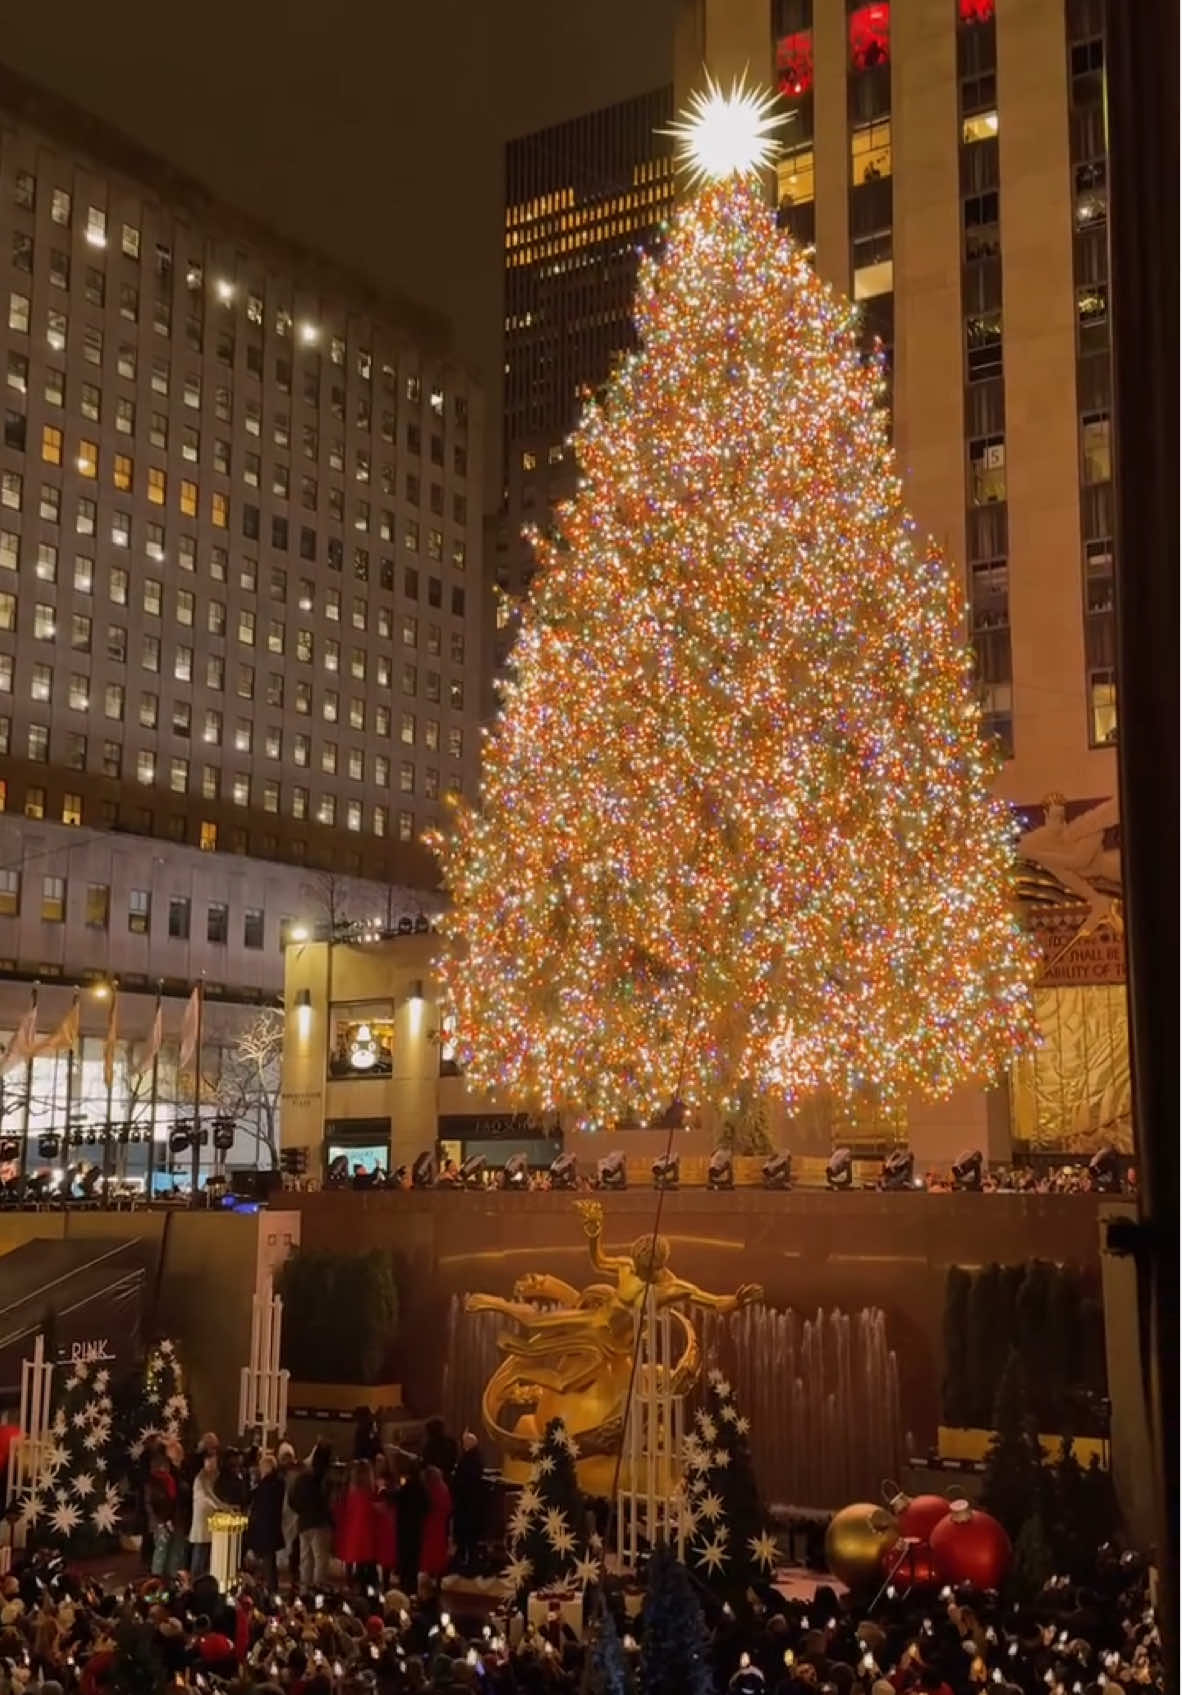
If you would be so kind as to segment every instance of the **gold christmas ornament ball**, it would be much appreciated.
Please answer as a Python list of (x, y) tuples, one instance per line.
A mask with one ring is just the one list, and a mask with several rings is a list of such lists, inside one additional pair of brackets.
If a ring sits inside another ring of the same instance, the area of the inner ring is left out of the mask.
[(829, 1570), (851, 1589), (878, 1578), (882, 1554), (899, 1538), (898, 1523), (894, 1515), (883, 1507), (873, 1503), (857, 1502), (846, 1506), (833, 1515), (826, 1533), (825, 1548)]

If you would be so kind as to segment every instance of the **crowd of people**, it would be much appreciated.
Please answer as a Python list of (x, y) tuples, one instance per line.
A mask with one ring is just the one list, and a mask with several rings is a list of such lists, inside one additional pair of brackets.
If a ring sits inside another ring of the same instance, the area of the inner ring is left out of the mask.
[(214, 1433), (205, 1433), (189, 1455), (175, 1441), (157, 1440), (145, 1456), (141, 1495), (145, 1559), (153, 1576), (171, 1579), (183, 1570), (196, 1580), (210, 1572), (214, 1515), (234, 1509), (247, 1516), (243, 1545), (261, 1579), (274, 1590), (282, 1581), (319, 1589), (328, 1585), (336, 1563), (350, 1577), (376, 1588), (397, 1581), (412, 1591), (421, 1572), (437, 1580), (451, 1567), (470, 1570), (485, 1530), (487, 1495), (482, 1454), (475, 1434), (466, 1431), (458, 1444), (436, 1419), (428, 1422), (421, 1455), (384, 1447), (372, 1411), (361, 1407), (356, 1415), (351, 1461), (340, 1465), (329, 1442), (319, 1441), (301, 1464), (291, 1443), (282, 1441), (273, 1455), (223, 1447)]
[[(258, 1575), (245, 1575), (224, 1595), (211, 1576), (151, 1577), (112, 1592), (42, 1551), (0, 1582), (0, 1695), (142, 1695), (168, 1687), (258, 1695), (423, 1695), (427, 1692), (477, 1690), (486, 1695), (577, 1695), (589, 1686), (586, 1643), (554, 1607), (532, 1626), (519, 1611), (489, 1613), (477, 1599), (451, 1598), (424, 1572), (412, 1588), (383, 1589), (361, 1573), (321, 1589), (296, 1584), (283, 1593)], [(1109, 1695), (1114, 1688), (1154, 1690), (1165, 1686), (1161, 1643), (1148, 1594), (1147, 1573), (1137, 1561), (1111, 1553), (1087, 1588), (1056, 1577), (1030, 1606), (1004, 1603), (995, 1596), (886, 1593), (868, 1610), (824, 1585), (807, 1601), (786, 1598), (771, 1585), (749, 1598), (741, 1617), (703, 1592), (708, 1624), (707, 1666), (716, 1695), (1022, 1695)], [(625, 1689), (644, 1689), (645, 1624), (619, 1587), (610, 1587), (603, 1601), (614, 1617)], [(587, 1590), (583, 1616), (594, 1632), (598, 1592)]]

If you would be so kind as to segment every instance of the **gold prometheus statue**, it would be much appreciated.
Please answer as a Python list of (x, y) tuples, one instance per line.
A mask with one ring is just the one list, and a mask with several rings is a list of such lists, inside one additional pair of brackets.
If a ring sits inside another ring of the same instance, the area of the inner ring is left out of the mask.
[(580, 1484), (587, 1493), (609, 1495), (616, 1451), (622, 1437), (635, 1340), (650, 1284), (659, 1310), (668, 1307), (681, 1332), (682, 1350), (672, 1369), (674, 1395), (691, 1389), (702, 1366), (698, 1335), (682, 1305), (705, 1307), (724, 1314), (764, 1297), (760, 1285), (745, 1284), (733, 1295), (712, 1295), (670, 1271), (671, 1246), (666, 1236), (641, 1235), (624, 1254), (607, 1254), (602, 1245), (604, 1213), (599, 1201), (576, 1201), (594, 1268), (615, 1281), (591, 1283), (580, 1291), (560, 1278), (544, 1273), (528, 1274), (515, 1282), (512, 1301), (490, 1294), (470, 1294), (466, 1299), (467, 1312), (494, 1311), (511, 1321), (497, 1341), (505, 1357), (487, 1383), (481, 1403), (486, 1431), (502, 1450), (504, 1475), (518, 1482), (528, 1475), (531, 1444), (542, 1437), (550, 1419), (560, 1416), (578, 1445)]

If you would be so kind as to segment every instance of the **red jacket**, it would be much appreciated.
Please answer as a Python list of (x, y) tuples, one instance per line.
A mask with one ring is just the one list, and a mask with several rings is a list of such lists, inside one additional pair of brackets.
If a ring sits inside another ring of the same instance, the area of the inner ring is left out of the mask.
[(450, 1491), (441, 1478), (437, 1481), (426, 1481), (430, 1505), (424, 1526), (420, 1559), (420, 1570), (435, 1578), (441, 1577), (447, 1569), (450, 1518), (452, 1505)]
[(335, 1543), (336, 1554), (344, 1563), (352, 1565), (374, 1562), (376, 1555), (375, 1503), (372, 1491), (354, 1484), (349, 1487), (341, 1504), (337, 1520)]

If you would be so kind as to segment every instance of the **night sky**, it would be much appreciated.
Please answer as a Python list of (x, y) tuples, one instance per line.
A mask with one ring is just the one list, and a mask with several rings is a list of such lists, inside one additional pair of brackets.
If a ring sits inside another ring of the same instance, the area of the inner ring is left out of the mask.
[(283, 232), (307, 241), (453, 318), (457, 349), (496, 382), (499, 377), (501, 178), (504, 140), (656, 86), (671, 77), (673, 0), (384, 0), (198, 0), (118, 0), (118, 5), (62, 0), (57, 5), (9, 7), (0, 56), (15, 69), (88, 108)]

